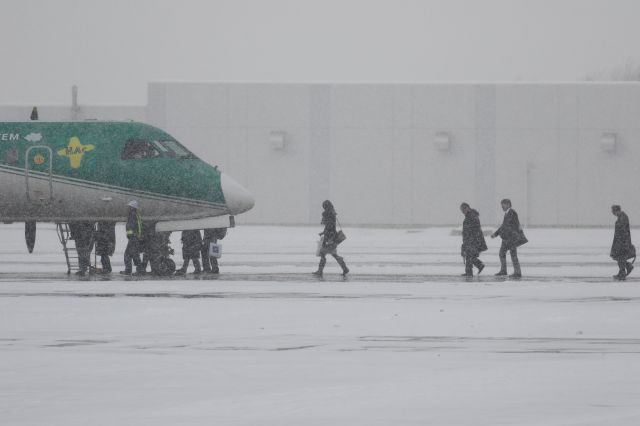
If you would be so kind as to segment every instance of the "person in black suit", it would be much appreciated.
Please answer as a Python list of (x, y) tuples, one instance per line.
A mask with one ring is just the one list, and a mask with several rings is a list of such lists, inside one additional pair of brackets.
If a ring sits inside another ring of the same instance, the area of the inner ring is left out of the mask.
[(519, 219), (516, 211), (512, 209), (511, 201), (508, 199), (503, 199), (501, 202), (502, 209), (505, 213), (502, 225), (492, 234), (492, 238), (499, 236), (503, 239), (499, 252), (501, 267), (500, 271), (494, 275), (499, 276), (507, 276), (506, 253), (508, 250), (510, 253), (514, 271), (510, 277), (515, 278), (521, 278), (522, 275), (517, 254), (517, 247), (527, 242), (527, 241), (521, 229)]
[(460, 210), (465, 217), (463, 224), (462, 231), (463, 243), (461, 249), (461, 253), (465, 261), (465, 272), (462, 276), (473, 277), (473, 266), (478, 267), (478, 274), (481, 273), (485, 266), (478, 258), (481, 252), (487, 250), (487, 247), (481, 227), (478, 211), (470, 207), (468, 203), (463, 202), (460, 206)]
[(630, 274), (633, 269), (633, 264), (627, 261), (629, 258), (635, 258), (635, 248), (631, 241), (630, 227), (628, 217), (618, 204), (611, 207), (612, 214), (618, 217), (615, 223), (614, 237), (611, 249), (610, 256), (617, 261), (619, 268), (619, 273), (613, 276), (614, 279), (623, 280)]

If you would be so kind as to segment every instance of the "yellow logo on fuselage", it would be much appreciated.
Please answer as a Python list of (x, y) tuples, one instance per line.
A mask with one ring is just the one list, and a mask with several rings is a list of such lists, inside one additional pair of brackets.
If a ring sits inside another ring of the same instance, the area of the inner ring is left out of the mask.
[(34, 164), (39, 165), (40, 165), (44, 164), (46, 160), (44, 156), (41, 154), (36, 154), (33, 159)]
[(80, 167), (83, 156), (86, 152), (92, 151), (96, 147), (90, 144), (82, 145), (78, 137), (70, 138), (68, 146), (64, 148), (57, 151), (58, 155), (69, 158), (70, 162), (70, 167), (76, 169)]

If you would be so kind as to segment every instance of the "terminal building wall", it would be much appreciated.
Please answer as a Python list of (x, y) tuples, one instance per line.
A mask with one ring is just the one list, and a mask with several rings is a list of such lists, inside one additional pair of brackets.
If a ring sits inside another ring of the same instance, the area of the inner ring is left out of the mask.
[(198, 154), (244, 184), (256, 197), (256, 208), (238, 220), (242, 223), (281, 224), (317, 224), (320, 218), (322, 200), (331, 199), (337, 207), (340, 220), (346, 224), (387, 225), (438, 225), (459, 224), (462, 218), (457, 206), (464, 200), (479, 210), (484, 224), (501, 222), (500, 199), (510, 197), (524, 224), (539, 226), (592, 226), (611, 225), (610, 205), (619, 202), (631, 217), (640, 219), (640, 196), (637, 183), (640, 172), (640, 83), (530, 84), (295, 84), (151, 83), (146, 120), (170, 132)]
[[(484, 225), (501, 222), (500, 199), (510, 197), (524, 224), (539, 226), (610, 226), (614, 219), (608, 208), (618, 202), (629, 215), (633, 224), (640, 223), (640, 196), (637, 185), (640, 174), (640, 83), (513, 84), (256, 84), (224, 83), (150, 83), (147, 106), (81, 106), (75, 110), (62, 106), (39, 106), (40, 120), (52, 121), (77, 119), (132, 120), (147, 122), (165, 129), (206, 161), (216, 165), (249, 189), (257, 200), (253, 210), (236, 219), (239, 223), (266, 224), (319, 224), (322, 200), (332, 199), (343, 224), (416, 226), (459, 224), (462, 219), (457, 206), (464, 200), (479, 210)], [(29, 119), (32, 106), (0, 106), (0, 118), (4, 121), (20, 121)]]

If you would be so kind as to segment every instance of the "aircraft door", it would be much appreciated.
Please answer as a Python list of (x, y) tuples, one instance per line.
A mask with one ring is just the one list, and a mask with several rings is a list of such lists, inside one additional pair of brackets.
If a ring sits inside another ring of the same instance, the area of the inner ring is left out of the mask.
[(50, 202), (53, 198), (52, 171), (52, 163), (53, 153), (50, 147), (46, 146), (33, 146), (27, 149), (25, 156), (25, 171), (26, 193), (28, 201), (33, 202)]

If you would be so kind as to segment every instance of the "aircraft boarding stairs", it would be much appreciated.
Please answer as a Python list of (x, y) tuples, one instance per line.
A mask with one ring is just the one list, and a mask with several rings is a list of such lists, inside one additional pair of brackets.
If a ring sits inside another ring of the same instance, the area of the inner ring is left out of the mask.
[(67, 274), (71, 274), (72, 271), (80, 271), (79, 259), (76, 248), (75, 240), (72, 237), (69, 227), (69, 223), (57, 223), (57, 232), (59, 240), (62, 244), (68, 269)]

